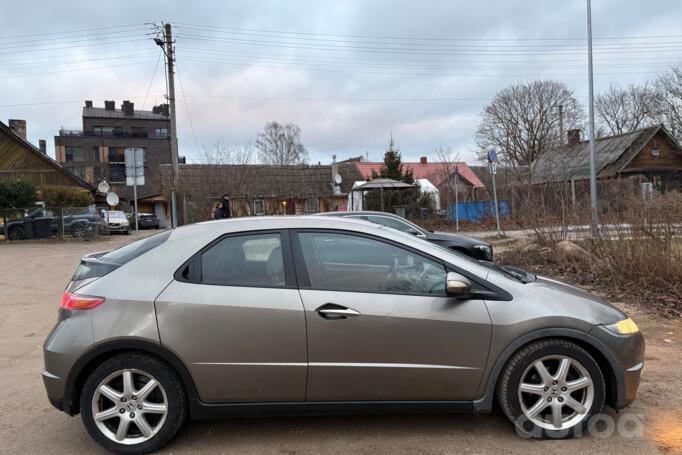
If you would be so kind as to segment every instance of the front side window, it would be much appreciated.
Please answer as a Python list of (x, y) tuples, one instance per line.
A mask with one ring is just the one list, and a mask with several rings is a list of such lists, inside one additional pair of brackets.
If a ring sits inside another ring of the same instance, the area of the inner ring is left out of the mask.
[(240, 286), (285, 286), (284, 265), (281, 244), (281, 238), (279, 233), (269, 233), (228, 237), (221, 240), (201, 254), (201, 282), (205, 284)]
[(79, 146), (65, 146), (65, 156), (66, 162), (81, 162), (85, 161), (85, 155), (83, 147)]
[(329, 290), (371, 292), (381, 292), (401, 294), (419, 294), (445, 296), (446, 271), (442, 264), (391, 244), (369, 238), (349, 234), (305, 232), (298, 234), (310, 283), (312, 288)]

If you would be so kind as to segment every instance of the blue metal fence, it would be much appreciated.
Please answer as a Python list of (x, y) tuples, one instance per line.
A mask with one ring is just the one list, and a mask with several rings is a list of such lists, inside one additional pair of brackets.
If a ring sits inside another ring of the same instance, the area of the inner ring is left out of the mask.
[[(495, 216), (495, 208), (493, 200), (485, 200), (483, 201), (463, 201), (458, 203), (459, 212), (458, 210), (459, 221), (476, 221)], [(498, 200), (499, 213), (501, 218), (507, 218), (509, 215), (509, 208), (507, 200)], [(451, 203), (447, 212), (446, 216), (448, 220), (455, 220), (455, 203)]]

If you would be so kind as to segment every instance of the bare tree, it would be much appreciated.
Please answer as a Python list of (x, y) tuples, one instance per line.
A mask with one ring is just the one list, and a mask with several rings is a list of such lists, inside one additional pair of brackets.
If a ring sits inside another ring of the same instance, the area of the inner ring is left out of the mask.
[(459, 184), (460, 182), (458, 164), (461, 154), (451, 147), (446, 147), (440, 147), (435, 150), (436, 155), (441, 164), (442, 169), (437, 177), (440, 181), (435, 183), (445, 190), (446, 213), (450, 213), (450, 205), (451, 199), (454, 195), (455, 211), (449, 215), (454, 218), (457, 231), (459, 228), (459, 213), (458, 206), (460, 189)]
[(595, 100), (596, 113), (602, 125), (607, 132), (614, 135), (631, 132), (650, 125), (656, 122), (656, 92), (647, 84), (641, 86), (632, 84), (626, 87), (617, 87), (611, 86), (608, 91), (597, 96)]
[(682, 67), (674, 67), (665, 74), (657, 78), (654, 84), (656, 91), (656, 99), (658, 107), (657, 113), (660, 123), (664, 124), (670, 132), (678, 141), (682, 141)]
[(308, 157), (308, 153), (301, 141), (301, 129), (295, 124), (290, 122), (284, 125), (279, 124), (276, 120), (265, 124), (264, 132), (258, 134), (256, 142), (256, 147), (258, 151), (260, 161), (266, 164), (281, 165), (306, 164)]
[(519, 180), (531, 183), (537, 159), (547, 150), (554, 148), (563, 143), (560, 132), (560, 119), (559, 106), (563, 107), (563, 123), (567, 129), (579, 128), (583, 125), (585, 116), (583, 109), (573, 93), (564, 83), (551, 80), (538, 80), (511, 86), (498, 92), (492, 102), (485, 107), (481, 115), (482, 119), (476, 131), (475, 140), (482, 151), (481, 158), (485, 157), (485, 152), (491, 148), (495, 149), (501, 165), (510, 167)]

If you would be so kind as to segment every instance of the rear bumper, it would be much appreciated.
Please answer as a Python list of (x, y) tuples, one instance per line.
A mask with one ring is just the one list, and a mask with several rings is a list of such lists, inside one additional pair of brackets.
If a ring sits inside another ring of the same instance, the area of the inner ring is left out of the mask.
[(46, 370), (43, 370), (41, 375), (42, 375), (43, 382), (47, 393), (48, 399), (52, 405), (59, 410), (62, 411), (64, 410), (63, 405), (63, 401), (62, 397), (63, 393), (63, 383), (62, 379), (50, 373)]

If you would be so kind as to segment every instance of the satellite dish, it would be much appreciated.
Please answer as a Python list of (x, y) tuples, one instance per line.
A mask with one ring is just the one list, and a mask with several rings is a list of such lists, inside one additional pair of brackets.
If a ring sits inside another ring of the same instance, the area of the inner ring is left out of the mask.
[(98, 185), (98, 187), (97, 188), (100, 193), (108, 193), (110, 188), (109, 184), (104, 180), (102, 180)]
[(342, 178), (340, 174), (336, 174), (334, 178), (335, 183), (337, 184), (341, 184), (342, 182)]
[(119, 198), (117, 194), (113, 192), (108, 192), (106, 197), (106, 201), (108, 205), (113, 207), (119, 204)]

